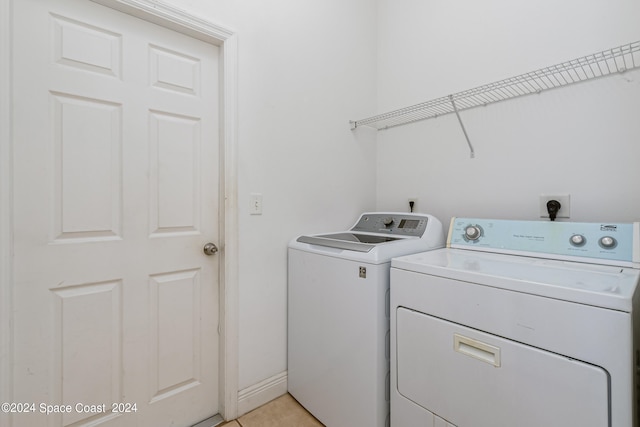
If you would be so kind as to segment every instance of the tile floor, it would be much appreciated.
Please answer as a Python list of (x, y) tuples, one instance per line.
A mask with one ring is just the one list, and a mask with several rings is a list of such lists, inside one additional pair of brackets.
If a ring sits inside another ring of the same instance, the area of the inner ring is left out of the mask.
[(235, 420), (220, 425), (220, 427), (321, 427), (325, 427), (321, 423), (310, 414), (288, 393), (246, 414)]

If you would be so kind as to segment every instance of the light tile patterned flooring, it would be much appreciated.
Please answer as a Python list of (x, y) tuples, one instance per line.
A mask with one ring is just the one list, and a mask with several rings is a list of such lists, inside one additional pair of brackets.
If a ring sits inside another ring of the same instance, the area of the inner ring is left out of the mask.
[(310, 414), (289, 394), (286, 394), (244, 415), (237, 419), (221, 425), (225, 427), (325, 427), (321, 423)]

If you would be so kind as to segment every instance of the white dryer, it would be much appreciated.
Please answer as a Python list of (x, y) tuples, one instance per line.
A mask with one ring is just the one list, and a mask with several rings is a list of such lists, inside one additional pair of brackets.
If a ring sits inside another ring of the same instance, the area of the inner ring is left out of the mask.
[(638, 224), (599, 224), (452, 218), (446, 248), (393, 259), (391, 273), (391, 418), (393, 427), (638, 427), (638, 378), (640, 365), (639, 310), (640, 228)]
[(389, 280), (390, 262), (392, 257), (444, 247), (444, 230), (439, 220), (431, 215), (383, 212), (362, 214), (354, 226), (346, 231), (299, 237), (290, 243), (288, 251), (288, 390), (306, 409), (328, 427), (384, 427), (389, 425)]

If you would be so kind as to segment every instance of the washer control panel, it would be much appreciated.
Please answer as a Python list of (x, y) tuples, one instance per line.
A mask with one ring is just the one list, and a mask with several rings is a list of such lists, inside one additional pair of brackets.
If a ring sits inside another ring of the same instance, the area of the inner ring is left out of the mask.
[(420, 237), (424, 234), (427, 226), (428, 218), (426, 215), (403, 213), (366, 213), (361, 216), (356, 224), (352, 227), (351, 231), (358, 232), (381, 233), (405, 236)]
[(528, 253), (554, 255), (551, 258), (574, 257), (582, 257), (603, 260), (630, 262), (634, 261), (634, 244), (637, 252), (640, 238), (638, 223), (586, 223), (539, 221), (498, 220), (454, 217), (451, 222), (447, 243), (449, 247), (504, 253)]

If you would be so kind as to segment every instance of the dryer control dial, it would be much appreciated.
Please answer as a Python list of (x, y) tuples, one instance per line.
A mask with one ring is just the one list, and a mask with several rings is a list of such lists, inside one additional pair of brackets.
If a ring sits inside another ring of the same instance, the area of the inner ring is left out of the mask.
[(464, 232), (464, 236), (467, 240), (471, 241), (475, 241), (479, 239), (481, 237), (482, 233), (482, 229), (480, 226), (476, 225), (469, 225), (465, 228)]
[(570, 241), (571, 245), (578, 247), (584, 246), (586, 242), (586, 238), (583, 235), (579, 234), (575, 234), (571, 236)]
[(385, 217), (382, 222), (387, 227), (391, 226), (393, 224), (394, 220), (392, 217)]
[(616, 247), (617, 246), (617, 242), (615, 238), (608, 236), (604, 236), (599, 240), (599, 244), (602, 248), (607, 249), (612, 249)]

